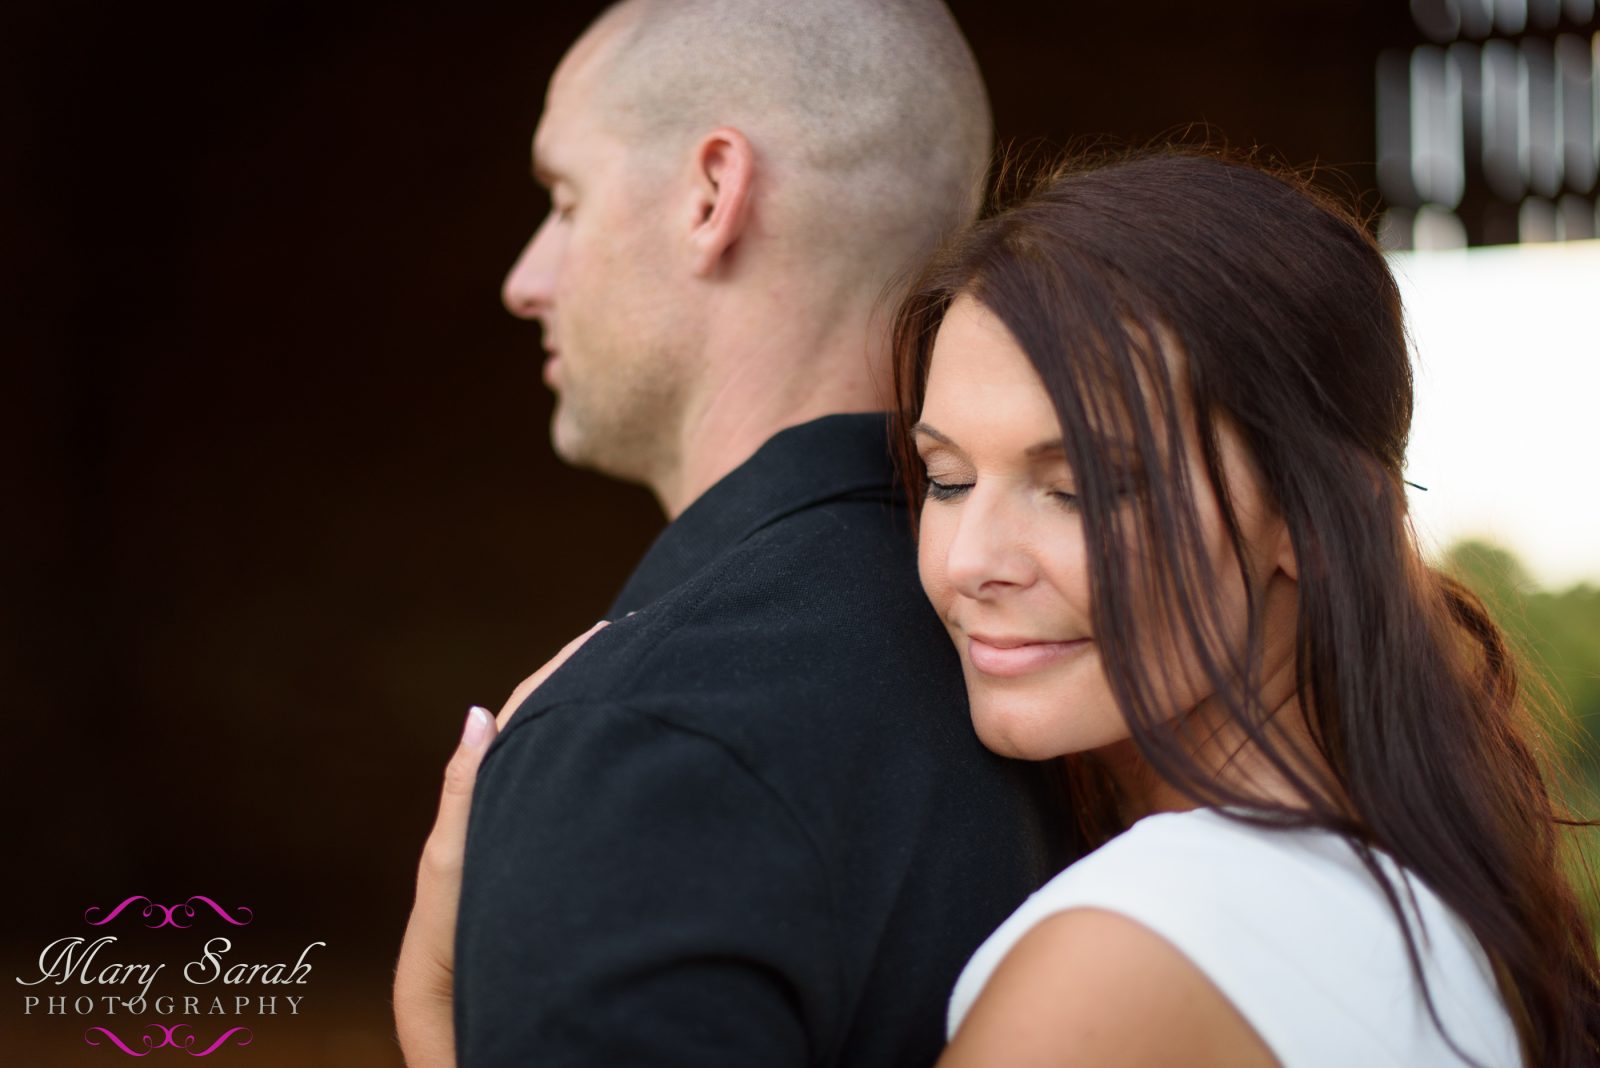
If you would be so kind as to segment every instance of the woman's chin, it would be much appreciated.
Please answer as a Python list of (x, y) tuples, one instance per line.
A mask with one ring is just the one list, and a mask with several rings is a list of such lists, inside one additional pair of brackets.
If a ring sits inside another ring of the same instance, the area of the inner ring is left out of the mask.
[(1009, 734), (992, 729), (987, 730), (976, 724), (979, 739), (987, 749), (1000, 756), (1022, 760), (1037, 760), (1048, 759), (1048, 756), (1036, 755), (1036, 747)]
[(969, 699), (973, 726), (981, 743), (992, 752), (1009, 758), (1032, 761), (1047, 760), (1112, 744), (1128, 738), (1127, 729), (1108, 694), (1105, 701), (1041, 696), (1030, 701), (1020, 695), (976, 692), (969, 686)]

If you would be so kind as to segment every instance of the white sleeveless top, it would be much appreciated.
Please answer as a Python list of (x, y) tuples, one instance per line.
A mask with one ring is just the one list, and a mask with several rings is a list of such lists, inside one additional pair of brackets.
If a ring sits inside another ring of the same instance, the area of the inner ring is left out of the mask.
[[(1319, 830), (1272, 830), (1241, 823), (1211, 809), (1152, 815), (1064, 871), (1034, 894), (980, 946), (962, 971), (949, 1003), (948, 1034), (952, 1038), (994, 970), (1023, 934), (1046, 917), (1074, 907), (1094, 907), (1126, 916), (1169, 941), (1203, 972), (1253, 1026), (1284, 1068), (1424, 1068), (1464, 1065), (1434, 1026), (1412, 974), (1400, 927), (1378, 885), (1344, 840)], [(1484, 953), (1466, 926), (1418, 878), (1406, 882), (1415, 898), (1419, 950), (1435, 1007), (1451, 1038), (1478, 1063), (1495, 1068), (1521, 1066), (1518, 1041)], [(1398, 869), (1386, 855), (1377, 856), (1387, 875)]]

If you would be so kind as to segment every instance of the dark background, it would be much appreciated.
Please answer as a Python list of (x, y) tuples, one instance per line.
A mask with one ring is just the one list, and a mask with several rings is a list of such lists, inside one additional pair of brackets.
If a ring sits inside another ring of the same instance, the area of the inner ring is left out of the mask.
[[(203, 1040), (240, 1021), (256, 1028), (252, 1050), (218, 1052), (257, 1065), (398, 1065), (386, 998), (421, 841), (434, 811), (438, 778), (469, 702), (498, 706), (515, 683), (598, 617), (662, 521), (648, 494), (559, 466), (547, 449), (548, 394), (539, 381), (538, 331), (499, 308), (499, 281), (546, 208), (528, 173), (528, 146), (549, 72), (600, 4), (295, 4), (238, 0), (222, 6), (10, 2), (0, 17), (8, 339), (0, 373), (0, 456), (7, 544), (0, 563), (0, 694), (4, 694), (6, 917), (0, 951), (9, 976), (33, 975), (45, 942), (86, 929), (82, 910), (142, 893), (168, 905), (197, 893), (256, 910), (236, 960), (291, 960), (305, 942), (323, 940), (298, 1018), (194, 1020)], [(1199, 121), (1236, 143), (1263, 142), (1293, 164), (1320, 163), (1333, 190), (1374, 209), (1373, 67), (1380, 48), (1414, 43), (1405, 0), (1241, 0), (1087, 4), (953, 3), (987, 77), (1002, 140), (1060, 145), (1090, 134), (1142, 140)], [(82, 993), (77, 987), (20, 987), (0, 1004), (0, 1062), (34, 1064), (114, 1063), (122, 1054), (84, 1046), (81, 1031), (106, 1017), (22, 1015), (22, 993)], [(194, 934), (107, 927), (125, 939), (117, 960), (170, 959), (169, 976), (218, 925), (197, 920)]]

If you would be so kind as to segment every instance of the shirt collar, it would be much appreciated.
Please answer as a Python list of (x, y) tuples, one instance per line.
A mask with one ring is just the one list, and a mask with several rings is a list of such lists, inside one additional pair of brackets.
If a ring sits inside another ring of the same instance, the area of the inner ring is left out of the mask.
[(659, 534), (606, 614), (611, 620), (644, 607), (688, 579), (718, 556), (759, 529), (784, 516), (845, 495), (875, 490), (887, 500), (901, 500), (888, 441), (887, 413), (832, 414), (778, 432), (766, 441), (752, 456), (706, 491)]

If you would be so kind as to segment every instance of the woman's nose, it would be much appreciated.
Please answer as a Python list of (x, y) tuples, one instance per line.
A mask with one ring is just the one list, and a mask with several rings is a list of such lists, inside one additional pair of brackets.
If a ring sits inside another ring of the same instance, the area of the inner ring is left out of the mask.
[(1006, 588), (1021, 588), (1030, 585), (1036, 577), (1036, 570), (1028, 544), (1026, 518), (1021, 504), (1009, 500), (1001, 486), (987, 493), (980, 484), (969, 490), (947, 551), (946, 570), (948, 580), (957, 591), (969, 597), (991, 596)]

